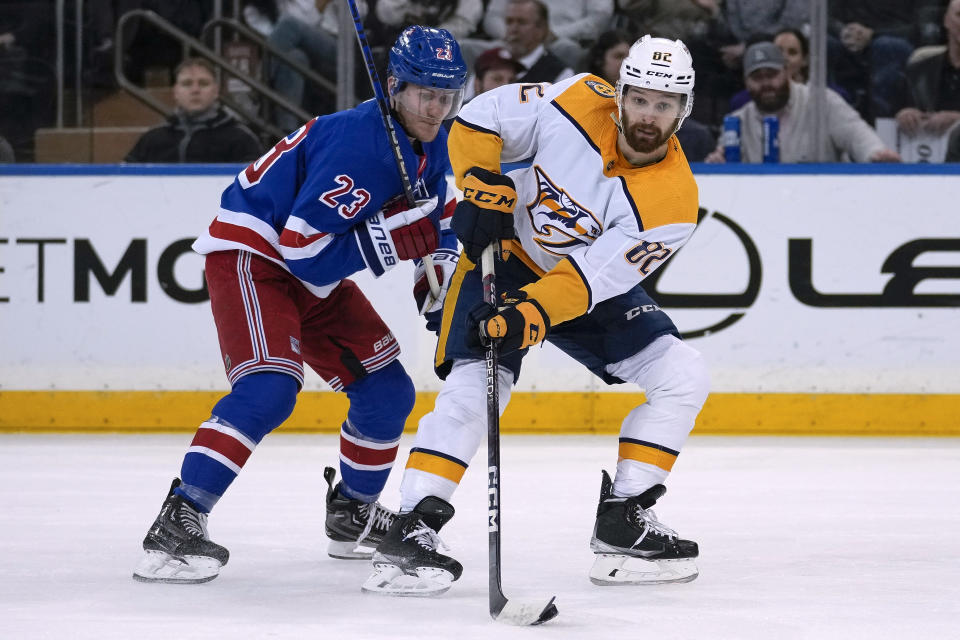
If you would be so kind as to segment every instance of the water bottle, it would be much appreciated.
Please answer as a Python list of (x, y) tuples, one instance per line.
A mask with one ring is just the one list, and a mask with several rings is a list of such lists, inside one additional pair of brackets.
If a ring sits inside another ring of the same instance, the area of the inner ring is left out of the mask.
[(763, 129), (763, 163), (780, 163), (779, 135), (779, 120), (777, 116), (765, 116), (762, 121)]
[(732, 115), (724, 116), (723, 123), (723, 128), (721, 140), (724, 151), (724, 158), (727, 163), (737, 163), (741, 162), (741, 121), (739, 116)]

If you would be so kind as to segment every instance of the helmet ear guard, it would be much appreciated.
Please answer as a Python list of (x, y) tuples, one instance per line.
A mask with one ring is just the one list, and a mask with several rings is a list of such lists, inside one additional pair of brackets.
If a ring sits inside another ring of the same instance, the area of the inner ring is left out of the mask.
[(619, 77), (616, 87), (616, 100), (618, 108), (618, 119), (622, 122), (622, 106), (623, 94), (627, 86), (679, 94), (684, 97), (682, 108), (674, 133), (679, 129), (683, 122), (692, 113), (695, 78), (692, 56), (687, 48), (681, 40), (672, 40), (644, 35), (631, 46), (628, 54), (621, 64)]

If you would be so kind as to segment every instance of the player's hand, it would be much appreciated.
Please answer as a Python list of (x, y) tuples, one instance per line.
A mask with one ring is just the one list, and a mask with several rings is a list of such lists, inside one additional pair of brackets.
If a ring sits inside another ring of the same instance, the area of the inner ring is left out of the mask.
[(413, 208), (409, 208), (402, 196), (390, 201), (376, 214), (356, 225), (354, 229), (364, 260), (374, 275), (378, 277), (401, 261), (419, 258), (429, 254), (436, 249), (439, 243), (439, 232), (436, 223), (428, 216), (436, 209), (438, 200), (437, 195), (430, 199), (417, 201)]
[[(507, 354), (517, 350), (526, 349), (544, 340), (550, 328), (549, 318), (539, 303), (522, 291), (503, 293), (501, 297), (503, 306), (499, 311), (488, 303), (484, 303), (471, 310), (468, 321), (472, 324), (468, 336), (477, 335), (476, 342), (471, 341), (471, 346), (481, 345), (490, 339), (498, 340), (501, 354)], [(472, 327), (479, 327), (474, 331)]]
[(461, 243), (468, 258), (473, 262), (478, 262), (484, 249), (492, 242), (515, 237), (513, 222), (513, 209), (517, 201), (517, 195), (512, 178), (477, 167), (468, 170), (462, 183), (463, 191), (463, 199), (457, 205), (452, 218), (451, 225)]
[(382, 209), (385, 229), (389, 231), (399, 259), (406, 260), (420, 258), (431, 253), (437, 248), (439, 241), (439, 234), (436, 224), (427, 216), (437, 208), (438, 197), (434, 197), (428, 200), (418, 200), (414, 208), (409, 208), (404, 198), (390, 200)]
[(427, 321), (427, 329), (434, 332), (439, 331), (443, 305), (448, 288), (459, 259), (459, 252), (451, 249), (440, 248), (431, 254), (438, 283), (440, 284), (440, 294), (435, 299), (431, 294), (425, 266), (422, 261), (418, 261), (414, 275), (414, 285), (413, 292), (419, 315), (423, 316)]

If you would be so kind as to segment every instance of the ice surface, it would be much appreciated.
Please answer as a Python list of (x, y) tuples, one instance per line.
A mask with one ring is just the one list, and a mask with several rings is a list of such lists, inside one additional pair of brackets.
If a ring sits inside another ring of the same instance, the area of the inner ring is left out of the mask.
[[(213, 539), (229, 548), (232, 558), (216, 581), (199, 585), (141, 584), (130, 579), (144, 533), (153, 519), (192, 435), (153, 436), (0, 435), (0, 638), (88, 638), (109, 639), (273, 638), (376, 639), (585, 638), (690, 639), (957, 638), (960, 615), (960, 441), (949, 439), (692, 438), (679, 458), (657, 511), (662, 521), (701, 544), (700, 577), (690, 584), (635, 587), (596, 587), (587, 580), (592, 557), (588, 548), (602, 467), (612, 471), (616, 461), (615, 436), (503, 437), (502, 458), (504, 590), (509, 598), (557, 598), (560, 616), (542, 627), (514, 628), (492, 622), (487, 613), (487, 562), (484, 455), (482, 449), (453, 500), (459, 512), (441, 535), (465, 567), (464, 575), (446, 595), (433, 599), (398, 599), (360, 593), (370, 567), (364, 561), (336, 561), (325, 556), (322, 467), (337, 461), (337, 436), (274, 434), (263, 442), (209, 520)], [(392, 475), (382, 501), (395, 508), (401, 469)], [(401, 443), (401, 468), (412, 439)]]

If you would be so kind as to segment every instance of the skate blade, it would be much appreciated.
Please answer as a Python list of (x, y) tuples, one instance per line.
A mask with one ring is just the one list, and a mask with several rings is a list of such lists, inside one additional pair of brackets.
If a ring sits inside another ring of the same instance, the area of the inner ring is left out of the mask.
[(146, 551), (133, 573), (133, 579), (142, 582), (170, 583), (183, 584), (197, 584), (211, 581), (218, 576), (222, 564), (215, 559), (203, 556), (185, 556), (181, 559), (160, 551), (152, 550)]
[(362, 585), (360, 590), (366, 593), (403, 597), (430, 597), (437, 596), (448, 591), (454, 579), (452, 574), (446, 570), (429, 567), (420, 567), (416, 569), (416, 575), (405, 574), (398, 566), (387, 564), (376, 564), (374, 571)]
[(592, 584), (603, 586), (638, 585), (685, 583), (693, 580), (700, 574), (693, 558), (661, 560), (649, 560), (621, 554), (597, 554), (589, 575)]
[(374, 549), (360, 545), (352, 541), (340, 541), (330, 540), (328, 546), (327, 552), (329, 557), (337, 559), (348, 560), (370, 560), (373, 556)]

